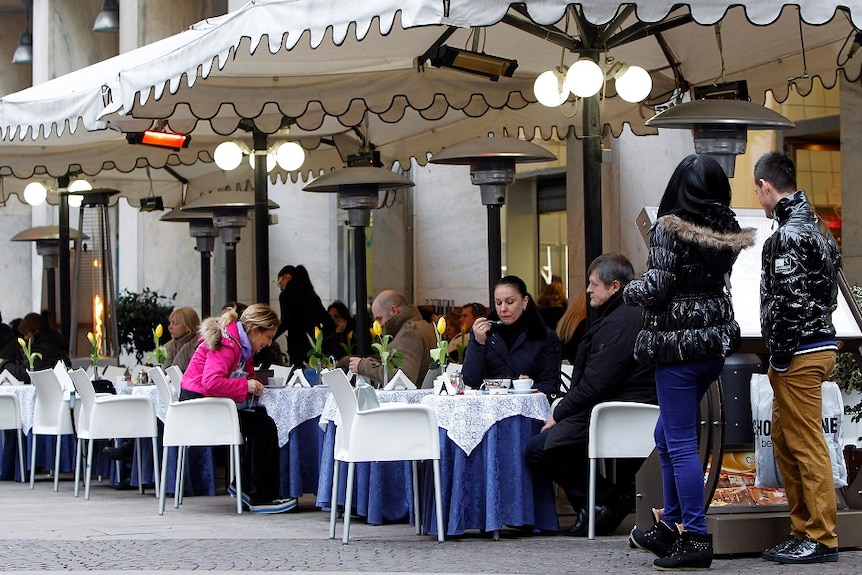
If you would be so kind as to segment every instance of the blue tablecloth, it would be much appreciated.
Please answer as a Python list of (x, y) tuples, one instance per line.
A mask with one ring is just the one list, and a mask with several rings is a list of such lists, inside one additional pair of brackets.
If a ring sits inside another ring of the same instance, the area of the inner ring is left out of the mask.
[[(467, 530), (495, 531), (505, 527), (527, 527), (535, 530), (558, 531), (558, 525), (553, 485), (550, 480), (534, 478), (523, 457), (526, 444), (531, 437), (539, 432), (544, 423), (527, 417), (513, 416), (499, 421), (489, 429), (480, 443), (469, 456), (448, 437), (445, 429), (440, 428), (441, 456), (441, 479), (444, 522), (447, 536), (461, 535)], [(422, 521), (425, 531), (433, 535), (437, 534), (431, 464), (423, 466), (422, 497)]]
[[(3, 430), (2, 435), (2, 455), (0, 455), (0, 480), (11, 480), (20, 481), (18, 466), (17, 443), (15, 430)], [(56, 437), (52, 436), (39, 435), (37, 439), (36, 467), (48, 470), (53, 470), (55, 453)], [(75, 463), (76, 439), (74, 435), (69, 434), (61, 436), (60, 472), (73, 472)], [(93, 462), (94, 474), (108, 477), (111, 472), (111, 460), (101, 455), (101, 449), (109, 443), (104, 440), (95, 441)], [(26, 476), (24, 481), (29, 481), (29, 472), (31, 459), (32, 433), (24, 437), (24, 463)], [(86, 462), (82, 460), (82, 469)]]
[[(353, 513), (366, 518), (368, 524), (381, 525), (379, 524), (407, 521), (412, 514), (411, 482), (412, 482), (411, 462), (381, 462), (377, 463), (359, 463), (355, 465), (354, 480)], [(333, 421), (329, 421), (326, 427), (320, 461), (319, 479), (316, 505), (326, 510), (331, 509), (333, 458), (334, 439), (336, 427)], [(347, 464), (342, 462), (339, 472), (339, 491), (337, 505), (344, 506), (347, 481)]]

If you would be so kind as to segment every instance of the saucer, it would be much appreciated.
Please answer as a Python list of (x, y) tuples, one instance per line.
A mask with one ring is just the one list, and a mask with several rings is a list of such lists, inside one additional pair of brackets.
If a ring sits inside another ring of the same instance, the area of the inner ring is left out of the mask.
[(509, 388), (508, 393), (513, 394), (531, 394), (536, 392), (538, 390), (532, 389), (520, 390), (514, 389), (510, 389)]

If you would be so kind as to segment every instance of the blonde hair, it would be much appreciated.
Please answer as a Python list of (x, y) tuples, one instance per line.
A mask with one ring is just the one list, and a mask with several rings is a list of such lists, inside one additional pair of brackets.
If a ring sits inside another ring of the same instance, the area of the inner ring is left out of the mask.
[(278, 328), (280, 322), (276, 313), (271, 307), (265, 304), (251, 304), (243, 311), (242, 316), (238, 317), (235, 308), (228, 308), (221, 316), (207, 318), (200, 324), (200, 334), (205, 340), (210, 350), (218, 349), (221, 345), (223, 330), (233, 322), (238, 320), (247, 334), (253, 329), (264, 331)]
[(178, 307), (173, 310), (169, 316), (170, 321), (171, 320), (177, 319), (189, 332), (193, 333), (197, 332), (200, 325), (200, 320), (195, 310), (190, 307)]
[(561, 343), (565, 343), (571, 339), (574, 332), (578, 325), (586, 319), (586, 314), (587, 296), (586, 289), (583, 289), (567, 307), (565, 312), (557, 324), (556, 328), (556, 332)]

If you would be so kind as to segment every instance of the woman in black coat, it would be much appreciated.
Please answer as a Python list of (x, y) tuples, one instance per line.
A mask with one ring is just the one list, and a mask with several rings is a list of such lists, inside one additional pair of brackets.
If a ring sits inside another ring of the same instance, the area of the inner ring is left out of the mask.
[(481, 317), (476, 319), (473, 325), (462, 368), (463, 383), (472, 388), (479, 388), (486, 378), (500, 378), (515, 379), (526, 377), (533, 379), (533, 387), (550, 396), (559, 392), (561, 358), (560, 343), (556, 333), (545, 325), (521, 278), (509, 275), (499, 280), (495, 286), (494, 293), (495, 310), (487, 318)]

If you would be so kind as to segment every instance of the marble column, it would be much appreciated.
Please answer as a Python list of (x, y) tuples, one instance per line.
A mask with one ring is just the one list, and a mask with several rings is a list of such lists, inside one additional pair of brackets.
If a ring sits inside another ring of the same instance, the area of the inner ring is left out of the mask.
[(862, 106), (862, 89), (858, 82), (846, 82), (842, 74), (840, 78), (840, 137), (841, 159), (841, 182), (842, 248), (843, 270), (850, 285), (862, 285), (862, 235), (860, 227), (862, 220), (862, 202), (857, 196), (858, 182), (862, 181), (862, 164), (858, 160), (858, 152), (862, 146), (862, 117), (858, 114)]

